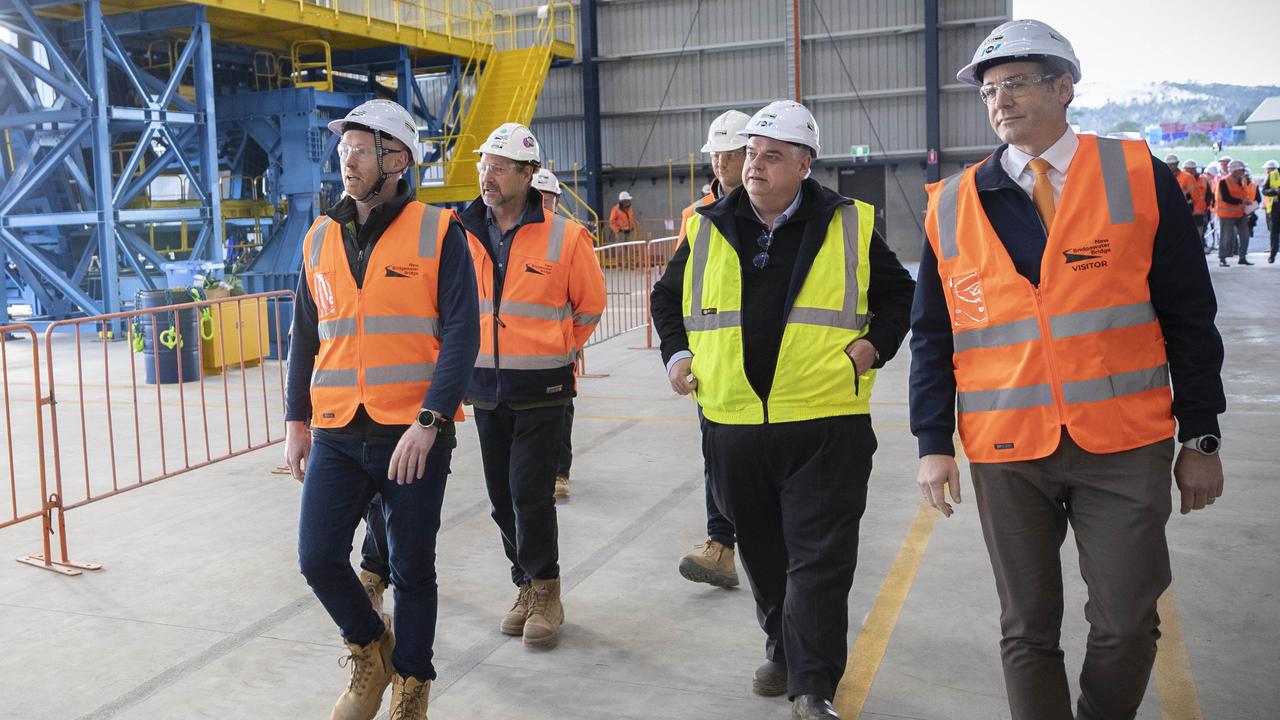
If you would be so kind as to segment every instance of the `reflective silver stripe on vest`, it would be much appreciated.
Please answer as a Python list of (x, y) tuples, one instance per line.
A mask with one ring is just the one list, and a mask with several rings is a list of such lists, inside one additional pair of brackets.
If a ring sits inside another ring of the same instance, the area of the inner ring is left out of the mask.
[(433, 318), (413, 316), (366, 316), (364, 324), (365, 333), (377, 335), (396, 334), (413, 334), (426, 335), (438, 337), (440, 333), (440, 322), (438, 318)]
[(943, 180), (943, 187), (939, 194), (938, 204), (936, 210), (939, 244), (942, 254), (941, 260), (947, 260), (959, 256), (957, 237), (957, 222), (958, 191), (963, 173), (958, 173)]
[(355, 318), (339, 318), (335, 319), (320, 321), (317, 325), (319, 340), (331, 340), (338, 337), (345, 337), (357, 335), (357, 324)]
[(317, 369), (313, 371), (311, 383), (313, 387), (356, 387), (358, 383), (358, 375), (355, 369), (336, 370), (332, 369)]
[(841, 215), (843, 235), (845, 266), (845, 291), (843, 308), (839, 311), (822, 308), (793, 306), (787, 318), (788, 324), (793, 323), (859, 330), (867, 324), (867, 316), (857, 314), (857, 307), (860, 291), (857, 274), (859, 259), (858, 207), (851, 204), (842, 206), (837, 210)]
[[(551, 306), (528, 302), (503, 300), (499, 308), (499, 314), (508, 317), (518, 317), (559, 321), (570, 317), (572, 313), (571, 309), (568, 305)], [(479, 311), (481, 315), (493, 312), (493, 299), (479, 299)]]
[(706, 331), (741, 326), (740, 311), (724, 311), (701, 316), (687, 317), (683, 320), (686, 332), (697, 331)]
[(438, 226), (441, 214), (443, 210), (434, 206), (426, 205), (423, 212), (420, 227), (418, 255), (424, 258), (434, 258), (437, 252), (438, 236)]
[(959, 413), (986, 412), (1000, 410), (1013, 410), (1055, 405), (1051, 387), (1045, 384), (1015, 388), (961, 392), (957, 393), (957, 405)]
[(977, 348), (994, 348), (1014, 345), (1041, 338), (1037, 317), (1026, 318), (1026, 319), (968, 330), (953, 332), (954, 352), (958, 353)]
[(547, 259), (553, 262), (561, 262), (561, 258), (568, 228), (568, 223), (566, 219), (556, 214), (552, 220), (547, 249)]
[(576, 313), (572, 315), (573, 324), (580, 326), (589, 325), (594, 325), (600, 322), (602, 315), (599, 313)]
[(429, 382), (432, 378), (435, 367), (435, 363), (412, 363), (404, 364), (365, 368), (365, 379), (366, 385), (381, 385), (407, 383)]
[(703, 315), (702, 309), (704, 280), (709, 256), (709, 247), (712, 225), (710, 219), (704, 217), (700, 219), (698, 232), (693, 242), (691, 259), (693, 263), (690, 293), (690, 314), (684, 318), (684, 324), (687, 332), (714, 329), (740, 325), (740, 317), (737, 311), (729, 311), (718, 314), (726, 316), (725, 320), (713, 321), (710, 327), (704, 318), (713, 318), (717, 315)]
[(1098, 137), (1096, 141), (1103, 182), (1109, 210), (1111, 224), (1122, 224), (1135, 222), (1135, 215), (1131, 187), (1123, 150), (1123, 141), (1117, 139)]
[(1053, 317), (1050, 322), (1052, 334), (1056, 338), (1064, 338), (1100, 332), (1111, 329), (1131, 327), (1153, 322), (1157, 319), (1153, 306), (1148, 301), (1127, 305), (1103, 308), (1061, 315)]
[(1064, 401), (1068, 403), (1078, 403), (1102, 401), (1149, 390), (1168, 386), (1170, 381), (1168, 366), (1162, 365), (1157, 367), (1107, 376), (1090, 380), (1064, 383), (1063, 388)]
[[(562, 368), (573, 364), (577, 356), (575, 351), (565, 355), (501, 355), (501, 370), (545, 370)], [(475, 364), (475, 368), (488, 369), (495, 368), (494, 356), (490, 353), (478, 353)]]
[(314, 269), (319, 263), (325, 236), (328, 225), (332, 222), (327, 216), (320, 219), (321, 220), (313, 230), (310, 240), (311, 244), (311, 252), (309, 258), (310, 268)]

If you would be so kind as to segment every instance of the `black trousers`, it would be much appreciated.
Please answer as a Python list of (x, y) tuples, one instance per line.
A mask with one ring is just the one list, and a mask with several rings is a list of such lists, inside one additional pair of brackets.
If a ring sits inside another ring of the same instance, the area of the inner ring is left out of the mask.
[(560, 477), (570, 478), (572, 459), (572, 444), (571, 440), (574, 417), (574, 406), (572, 400), (564, 409), (564, 429), (562, 434), (560, 452), (558, 456), (556, 475)]
[(1269, 251), (1269, 257), (1272, 259), (1276, 258), (1279, 250), (1280, 252), (1280, 198), (1273, 203), (1268, 217), (1269, 221), (1269, 238), (1270, 242)]
[(554, 490), (554, 482), (564, 426), (565, 408), (561, 406), (514, 410), (503, 403), (493, 410), (474, 409), (486, 485), (491, 505), (491, 514), (500, 531), (505, 554), (511, 563), (512, 582), (522, 586), (534, 579), (547, 580), (559, 577), (558, 552), (558, 530)]
[(867, 489), (876, 442), (869, 415), (855, 415), (800, 422), (757, 425), (724, 425), (707, 420), (703, 450), (710, 463), (716, 501), (736, 527), (738, 550), (755, 597), (758, 619), (766, 634), (766, 657), (787, 664), (789, 695), (815, 694), (831, 700), (844, 671), (847, 657), (848, 597), (856, 565), (860, 519), (865, 509)]

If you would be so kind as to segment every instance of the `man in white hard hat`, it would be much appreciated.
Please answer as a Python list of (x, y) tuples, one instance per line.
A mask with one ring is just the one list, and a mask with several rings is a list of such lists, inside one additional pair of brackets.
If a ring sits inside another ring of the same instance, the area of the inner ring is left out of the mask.
[(566, 408), (575, 395), (574, 362), (599, 320), (605, 306), (604, 280), (593, 250), (591, 234), (578, 223), (547, 211), (532, 181), (540, 165), (540, 144), (525, 125), (507, 122), (493, 131), (478, 149), (480, 196), (460, 214), (468, 236), (479, 288), (481, 347), (467, 396), (474, 408), (487, 490), (516, 589), (516, 601), (498, 623), (502, 633), (522, 637), (526, 647), (552, 648), (558, 641), (565, 615), (561, 600), (558, 534), (554, 489)]
[[(1199, 166), (1193, 158), (1183, 161), (1181, 166), (1183, 174), (1190, 178), (1190, 182), (1183, 186), (1192, 212), (1192, 216), (1202, 243), (1205, 241), (1205, 230), (1207, 226), (1208, 198), (1210, 194), (1210, 187), (1207, 180), (1199, 171)], [(1182, 176), (1179, 175), (1180, 185)]]
[(1280, 163), (1273, 159), (1265, 162), (1264, 167), (1265, 174), (1261, 184), (1261, 192), (1269, 233), (1270, 245), (1268, 259), (1269, 264), (1275, 262), (1280, 245), (1280, 202), (1276, 202), (1280, 194)]
[[(1152, 156), (1145, 143), (1072, 133), (1066, 114), (1082, 71), (1069, 41), (1042, 21), (1017, 19), (994, 29), (956, 78), (975, 87), (1002, 146), (980, 163), (929, 187), (926, 231), (912, 320), (911, 423), (921, 454), (918, 485), (923, 496), (946, 517), (960, 500), (959, 472), (951, 440), (957, 426), (970, 466), (981, 524), (1001, 604), (1001, 660), (1013, 720), (1117, 720), (1134, 717), (1147, 688), (1158, 636), (1157, 600), (1171, 582), (1165, 526), (1171, 510), (1170, 469), (1181, 491), (1183, 513), (1203, 508), (1221, 495), (1223, 481), (1217, 415), (1226, 408), (1221, 379), (1222, 343), (1214, 324), (1215, 297), (1184, 196), (1165, 164)], [(1069, 525), (1074, 532), (1089, 598), (1085, 614), (1090, 626), (1074, 715), (1059, 639), (1064, 602), (1060, 552)], [(1175, 433), (1183, 446), (1174, 465)]]
[[(555, 475), (554, 497), (558, 500), (568, 498), (572, 459), (572, 442), (571, 438), (574, 418), (574, 405), (572, 399), (564, 409), (564, 426)], [(557, 212), (562, 191), (557, 176), (546, 168), (540, 168), (534, 175), (532, 186), (541, 193), (543, 208), (553, 215)]]
[[(422, 158), (413, 117), (395, 102), (374, 99), (328, 125), (336, 136), (345, 196), (314, 223), (303, 240), (303, 261), (294, 308), (286, 397), (286, 461), (294, 477), (303, 482), (299, 524), (299, 561), (302, 574), (340, 631), (349, 651), (351, 681), (332, 712), (333, 720), (372, 720), (388, 684), (392, 684), (391, 717), (425, 720), (431, 681), (437, 676), (432, 662), (438, 600), (434, 557), (446, 479), (456, 438), (454, 426), (480, 343), (476, 289), (464, 232), (454, 213), (417, 202), (413, 184), (403, 179)], [(353, 534), (367, 506), (369, 523), (365, 570), (358, 579), (348, 560)], [(379, 610), (388, 577), (395, 590), (395, 631)]]
[(1215, 212), (1217, 216), (1220, 230), (1219, 263), (1221, 267), (1229, 267), (1228, 258), (1239, 252), (1238, 265), (1253, 265), (1247, 259), (1247, 254), (1250, 234), (1246, 209), (1247, 204), (1253, 201), (1253, 195), (1245, 179), (1245, 164), (1239, 160), (1230, 160), (1225, 174), (1220, 174), (1215, 191)]
[(609, 222), (609, 226), (615, 236), (616, 240), (622, 242), (629, 241), (632, 237), (632, 233), (639, 229), (632, 204), (632, 197), (630, 193), (622, 190), (619, 194), (617, 204), (611, 208)]
[[(688, 580), (728, 588), (740, 584), (735, 564), (736, 533), (733, 524), (719, 508), (714, 496), (709, 464), (704, 455), (704, 485), (707, 516), (707, 538), (695, 551), (683, 557), (679, 565), (679, 573)], [(746, 155), (747, 138), (738, 134), (746, 125), (751, 116), (739, 111), (729, 110), (715, 118), (709, 127), (706, 141), (700, 151), (710, 154), (714, 177), (705, 196), (682, 211), (677, 247), (685, 242), (685, 226), (698, 207), (709, 205), (742, 185), (742, 171)], [(670, 373), (672, 366), (681, 359), (692, 357), (688, 351), (674, 351), (666, 365), (673, 390), (681, 394), (689, 394), (687, 380), (683, 377), (672, 377)], [(677, 314), (667, 322), (680, 322), (679, 308), (659, 305), (656, 311), (666, 310)], [(705, 420), (699, 407), (700, 427), (705, 430)]]
[(792, 717), (802, 720), (838, 718), (831, 702), (847, 661), (848, 597), (856, 563), (859, 529), (876, 442), (868, 411), (876, 369), (892, 358), (906, 333), (914, 282), (874, 229), (874, 208), (843, 197), (807, 176), (820, 150), (818, 124), (805, 106), (778, 100), (758, 111), (738, 134), (747, 138), (743, 186), (695, 212), (685, 224), (687, 243), (678, 249), (653, 291), (654, 318), (672, 386), (679, 394), (694, 392), (706, 418), (704, 438), (716, 502), (735, 525), (739, 555), (747, 572), (766, 639), (766, 663), (756, 671), (752, 691), (762, 695), (786, 694), (793, 699)]
[(1218, 177), (1223, 178), (1231, 173), (1229, 168), (1230, 164), (1233, 160), (1229, 155), (1224, 155), (1217, 160), (1218, 168)]

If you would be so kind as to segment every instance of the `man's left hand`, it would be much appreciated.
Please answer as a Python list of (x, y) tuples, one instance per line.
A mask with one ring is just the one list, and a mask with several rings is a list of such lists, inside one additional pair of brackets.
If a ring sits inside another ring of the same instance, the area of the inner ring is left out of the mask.
[(1185, 447), (1180, 450), (1174, 466), (1174, 477), (1181, 494), (1181, 514), (1186, 514), (1194, 510), (1202, 509), (1211, 504), (1223, 494), (1224, 480), (1221, 459), (1218, 454), (1207, 455)]
[(389, 479), (400, 485), (410, 484), (416, 479), (420, 479), (424, 473), (427, 459), (438, 433), (436, 427), (429, 428), (413, 423), (404, 433), (398, 442), (389, 463)]
[(866, 373), (876, 361), (877, 351), (873, 344), (864, 338), (860, 338), (849, 345), (845, 350), (846, 354), (853, 360), (857, 374), (861, 375)]

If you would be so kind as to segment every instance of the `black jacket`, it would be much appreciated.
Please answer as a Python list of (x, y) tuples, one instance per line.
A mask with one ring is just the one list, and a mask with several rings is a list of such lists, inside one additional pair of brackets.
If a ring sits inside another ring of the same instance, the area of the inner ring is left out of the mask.
[[(773, 233), (769, 265), (763, 272), (752, 265), (752, 258), (761, 251), (755, 240), (766, 230), (753, 211), (744, 187), (739, 187), (710, 205), (698, 207), (696, 211), (712, 222), (739, 254), (743, 279), (742, 311), (744, 342), (744, 368), (752, 388), (763, 399), (768, 397), (775, 372), (785, 321), (824, 240), (826, 229), (838, 206), (852, 202), (809, 178), (801, 186), (802, 199), (796, 214)], [(878, 233), (871, 240), (869, 259), (871, 274), (867, 290), (870, 318), (867, 338), (880, 355), (874, 367), (881, 367), (895, 355), (907, 332), (914, 281)], [(651, 307), (654, 323), (661, 340), (662, 359), (665, 364), (675, 353), (690, 349), (683, 323), (683, 278), (689, 251), (687, 242), (678, 247), (652, 292)]]

